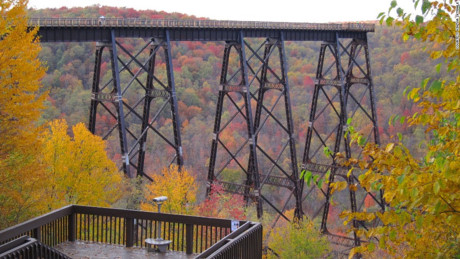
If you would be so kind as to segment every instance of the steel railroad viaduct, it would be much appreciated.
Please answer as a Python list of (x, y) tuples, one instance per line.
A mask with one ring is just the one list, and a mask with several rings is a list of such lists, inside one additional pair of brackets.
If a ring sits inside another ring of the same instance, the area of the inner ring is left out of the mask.
[[(349, 168), (340, 166), (336, 158), (339, 153), (346, 158), (359, 157), (359, 151), (350, 148), (346, 130), (353, 118), (359, 116), (360, 123), (354, 126), (358, 132), (362, 126), (367, 141), (379, 144), (375, 99), (370, 67), (367, 33), (374, 31), (374, 24), (352, 23), (332, 24), (192, 20), (111, 19), (102, 17), (95, 19), (32, 18), (29, 22), (30, 26), (39, 26), (38, 35), (42, 42), (97, 42), (89, 120), (89, 129), (106, 139), (115, 132), (119, 143), (120, 165), (129, 178), (138, 175), (152, 179), (144, 171), (145, 156), (148, 151), (148, 136), (154, 136), (164, 141), (173, 154), (171, 161), (179, 166), (183, 165), (183, 153), (171, 50), (171, 41), (225, 41), (225, 47), (222, 56), (222, 67), (219, 85), (213, 86), (219, 90), (209, 156), (207, 193), (210, 194), (212, 183), (219, 183), (227, 192), (244, 195), (246, 201), (256, 206), (259, 218), (264, 210), (276, 211), (279, 216), (286, 218), (284, 211), (295, 207), (295, 217), (301, 217), (306, 209), (311, 217), (322, 215), (322, 232), (330, 235), (332, 241), (346, 247), (358, 246), (361, 242), (357, 235), (346, 236), (333, 234), (335, 223), (329, 217), (330, 201), (332, 196), (330, 184), (341, 177), (352, 187), (333, 200), (354, 211), (360, 210), (366, 197), (374, 199), (378, 207), (384, 209), (381, 194), (368, 192), (357, 186), (356, 172), (348, 173)], [(322, 41), (320, 50), (309, 118), (305, 123), (308, 129), (302, 159), (298, 161), (294, 136), (285, 41)], [(228, 126), (239, 121), (246, 125), (240, 143), (228, 143), (222, 136), (222, 132), (233, 130)], [(274, 152), (258, 140), (265, 134), (264, 127), (279, 127), (284, 135), (279, 137), (268, 136), (279, 148)], [(156, 127), (156, 122), (164, 111), (170, 111), (172, 123), (170, 138)], [(101, 82), (101, 67), (104, 49), (109, 52), (112, 73), (109, 82)], [(123, 46), (121, 38), (145, 38), (145, 45), (135, 54)], [(103, 132), (96, 132), (99, 116), (103, 112), (117, 122)], [(242, 179), (226, 181), (226, 174), (236, 169), (241, 172)], [(159, 76), (156, 59), (162, 59), (166, 67), (164, 76)], [(302, 171), (313, 183), (306, 187), (299, 176)], [(139, 99), (134, 101), (128, 100), (129, 91), (134, 91)], [(353, 227), (363, 227), (363, 222), (353, 221)], [(260, 38), (262, 43), (257, 45), (250, 38)], [(271, 192), (277, 192), (277, 197), (273, 198)], [(121, 82), (121, 76), (130, 78)], [(227, 111), (232, 116), (222, 116)], [(308, 199), (313, 193), (316, 197)]]
[(39, 26), (39, 35), (42, 42), (98, 42), (111, 41), (112, 34), (117, 38), (164, 38), (167, 30), (170, 41), (237, 41), (242, 33), (245, 38), (276, 38), (283, 34), (285, 41), (335, 41), (337, 36), (341, 38), (350, 38), (366, 40), (367, 32), (374, 32), (374, 24), (356, 23), (330, 24), (308, 23), (262, 22), (203, 20), (161, 20), (102, 18), (96, 19), (74, 18), (31, 18), (28, 23), (32, 26)]

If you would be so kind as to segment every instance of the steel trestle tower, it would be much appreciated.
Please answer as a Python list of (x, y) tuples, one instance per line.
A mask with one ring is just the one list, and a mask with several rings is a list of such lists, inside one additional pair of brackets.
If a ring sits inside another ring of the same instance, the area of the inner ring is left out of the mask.
[[(314, 185), (306, 189), (303, 200), (307, 200), (306, 205), (310, 210), (312, 217), (322, 214), (321, 231), (329, 235), (332, 242), (349, 248), (360, 245), (361, 241), (355, 231), (351, 237), (334, 233), (340, 228), (329, 219), (332, 205), (332, 199), (331, 184), (341, 178), (347, 182), (348, 189), (335, 195), (334, 202), (342, 210), (346, 208), (354, 213), (362, 210), (365, 199), (372, 199), (377, 205), (377, 209), (384, 209), (382, 193), (376, 194), (363, 189), (359, 186), (357, 177), (361, 171), (355, 168), (344, 167), (339, 164), (339, 152), (344, 159), (357, 158), (362, 158), (359, 149), (350, 146), (350, 136), (347, 127), (352, 127), (364, 136), (364, 141), (380, 144), (375, 103), (374, 87), (372, 82), (368, 47), (367, 40), (353, 39), (342, 39), (337, 35), (335, 41), (325, 42), (321, 45), (307, 133), (306, 143), (302, 163), (302, 168), (317, 176), (318, 182), (329, 173), (328, 183), (321, 186)], [(352, 224), (354, 228), (365, 227), (363, 222), (353, 220)], [(311, 196), (316, 192), (318, 202), (313, 202)], [(348, 206), (345, 204), (348, 196)]]
[[(240, 32), (240, 40), (226, 43), (222, 65), (222, 69), (213, 135), (208, 176), (208, 195), (211, 189), (211, 184), (216, 183), (221, 184), (226, 191), (244, 196), (247, 202), (252, 201), (256, 202), (257, 214), (261, 218), (263, 211), (262, 203), (266, 204), (281, 216), (285, 217), (284, 212), (289, 205), (294, 205), (296, 218), (303, 215), (301, 203), (301, 184), (298, 173), (291, 107), (290, 101), (286, 59), (284, 47), (283, 32), (276, 38), (268, 38), (255, 48), (248, 41), (244, 40), (243, 32)], [(221, 136), (230, 125), (236, 124), (239, 116), (247, 130), (244, 140), (232, 150), (229, 146), (233, 143), (226, 143)], [(264, 127), (279, 127), (284, 134), (277, 142), (284, 142), (278, 152), (269, 151), (269, 147), (262, 145), (260, 139), (265, 134)], [(284, 196), (284, 200), (276, 202), (269, 196), (274, 187), (288, 188), (289, 194)], [(244, 172), (244, 176), (235, 182), (224, 181), (232, 173), (231, 168), (232, 164)], [(222, 114), (231, 110), (233, 114), (222, 127)], [(238, 62), (233, 70), (230, 67), (232, 49)], [(275, 102), (267, 101), (269, 92), (274, 92)], [(280, 158), (289, 160), (287, 168), (280, 162)], [(264, 170), (260, 168), (259, 159), (264, 159)], [(218, 154), (229, 159), (222, 159), (218, 165)], [(224, 100), (228, 100), (230, 107), (224, 108)], [(255, 112), (251, 110), (251, 105), (255, 105)], [(294, 202), (290, 201), (293, 196)], [(279, 104), (284, 102), (284, 106)]]
[[(111, 42), (97, 43), (89, 122), (89, 129), (92, 133), (96, 133), (106, 139), (110, 137), (115, 129), (119, 131), (120, 151), (123, 171), (131, 177), (138, 176), (145, 176), (151, 180), (150, 176), (145, 172), (144, 166), (146, 150), (146, 143), (149, 131), (153, 132), (160, 139), (175, 151), (171, 161), (176, 163), (180, 167), (183, 163), (178, 111), (173, 70), (172, 66), (171, 47), (169, 37), (169, 31), (166, 30), (162, 38), (153, 38), (145, 43), (141, 49), (135, 54), (131, 54), (120, 42), (116, 41), (114, 31), (111, 34)], [(169, 137), (155, 128), (154, 124), (160, 115), (169, 109), (171, 113), (172, 125), (171, 129), (173, 137)], [(103, 52), (106, 47), (109, 51), (112, 76), (102, 87), (100, 83), (101, 67), (103, 63)], [(115, 124), (97, 132), (96, 125), (98, 118), (98, 107), (104, 108), (99, 113), (106, 114), (116, 120)], [(161, 53), (167, 68), (163, 75), (156, 75), (156, 57)], [(125, 97), (131, 92), (145, 92), (139, 99), (133, 102)], [(130, 78), (126, 85), (121, 86), (120, 80), (121, 76)], [(152, 104), (154, 100), (157, 104), (153, 110)], [(142, 82), (141, 76), (146, 77), (145, 83)], [(107, 103), (112, 103), (115, 108), (110, 107)], [(121, 50), (123, 57), (117, 53)], [(142, 61), (141, 56), (146, 57)], [(112, 83), (112, 88), (108, 87)]]

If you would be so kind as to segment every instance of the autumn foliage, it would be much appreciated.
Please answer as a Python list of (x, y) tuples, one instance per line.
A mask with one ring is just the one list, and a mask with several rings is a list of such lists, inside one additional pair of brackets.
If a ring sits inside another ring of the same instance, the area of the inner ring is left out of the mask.
[(123, 192), (121, 188), (122, 176), (114, 164), (107, 156), (105, 149), (105, 142), (99, 137), (93, 136), (82, 123), (75, 125), (72, 129), (73, 136), (69, 136), (67, 122), (60, 120), (39, 126), (44, 103), (48, 95), (41, 85), (41, 80), (45, 73), (45, 67), (38, 58), (41, 49), (36, 36), (37, 29), (29, 29), (27, 25), (26, 1), (1, 0), (0, 5), (0, 62), (0, 210), (0, 229), (13, 225), (37, 215), (70, 204), (80, 204), (100, 206), (109, 206), (120, 197)]
[(40, 92), (40, 80), (45, 74), (45, 69), (38, 58), (41, 48), (35, 36), (36, 30), (27, 30), (26, 1), (18, 1), (2, 0), (0, 6), (0, 35), (2, 35), (0, 42), (0, 87), (1, 91), (0, 100), (0, 132), (2, 136), (0, 143), (1, 155), (3, 159), (10, 151), (19, 151), (25, 154), (35, 151), (30, 148), (36, 138), (39, 129), (36, 125), (36, 120), (40, 117), (41, 109), (43, 109), (43, 102), (46, 95)]
[(312, 258), (310, 259), (319, 258), (326, 258), (332, 250), (326, 236), (321, 234), (319, 230), (312, 220), (304, 219), (304, 220), (280, 225), (276, 227), (272, 230), (268, 239), (268, 248), (269, 246), (268, 258), (291, 258), (295, 259)]
[(45, 206), (42, 210), (53, 210), (69, 204), (77, 204), (107, 207), (119, 199), (123, 193), (122, 181), (123, 177), (122, 172), (119, 171), (114, 162), (107, 157), (105, 150), (105, 143), (101, 138), (90, 133), (82, 122), (72, 127), (72, 137), (67, 134), (68, 128), (67, 124), (65, 120), (57, 120), (49, 123), (49, 130), (46, 131), (43, 138), (44, 143), (42, 163), (45, 165), (45, 179), (47, 179), (46, 187), (40, 205)]
[[(382, 225), (366, 230), (362, 229), (357, 232), (361, 237), (369, 242), (353, 250), (369, 256), (383, 256), (417, 258), (454, 258), (460, 255), (459, 237), (460, 233), (460, 178), (458, 174), (460, 170), (460, 118), (459, 114), (460, 92), (460, 51), (455, 48), (455, 24), (451, 18), (455, 11), (453, 1), (438, 2), (416, 1), (424, 16), (417, 15), (413, 21), (401, 8), (397, 8), (397, 2), (392, 0), (391, 9), (397, 10), (398, 20), (384, 14), (382, 18), (389, 25), (393, 24), (404, 29), (402, 37), (406, 41), (412, 38), (417, 40), (433, 42), (440, 46), (440, 49), (428, 49), (431, 58), (442, 60), (435, 68), (438, 74), (444, 66), (445, 77), (429, 78), (424, 79), (419, 87), (406, 88), (407, 99), (414, 103), (418, 111), (406, 117), (399, 116), (399, 121), (412, 129), (423, 130), (427, 137), (419, 143), (424, 147), (417, 156), (404, 143), (406, 136), (399, 134), (395, 141), (381, 146), (370, 144), (363, 147), (363, 154), (372, 158), (372, 161), (360, 161), (350, 162), (366, 171), (359, 178), (361, 185), (370, 190), (376, 191), (383, 190), (387, 207), (384, 212), (370, 211), (355, 213), (346, 212), (342, 215), (348, 222), (354, 219), (365, 221), (379, 220)], [(424, 21), (431, 13), (434, 17)]]
[(203, 202), (197, 206), (197, 214), (210, 217), (227, 218), (242, 220), (246, 220), (246, 212), (245, 203), (243, 196), (235, 194), (225, 193), (221, 185), (217, 184), (213, 184), (211, 187), (211, 191), (209, 197), (206, 198), (204, 202)]
[(162, 212), (180, 214), (193, 214), (210, 217), (227, 218), (242, 220), (246, 220), (246, 210), (245, 205), (246, 203), (241, 195), (230, 194), (225, 192), (221, 186), (217, 184), (213, 185), (209, 196), (205, 198), (202, 202), (198, 203), (197, 198), (197, 185), (195, 177), (186, 169), (179, 170), (177, 166), (172, 165), (168, 168), (164, 168), (160, 173), (152, 175), (153, 182), (147, 183), (140, 208), (147, 211), (157, 211), (157, 206), (153, 201), (154, 198), (160, 196), (167, 196), (168, 200), (162, 206)]
[(36, 30), (27, 30), (26, 7), (27, 1), (1, 0), (0, 5), (0, 34), (2, 38), (0, 42), (0, 150), (0, 229), (10, 224), (24, 220), (34, 214), (33, 206), (40, 198), (34, 195), (34, 189), (40, 188), (41, 184), (40, 179), (43, 179), (43, 168), (37, 164), (37, 156), (41, 151), (40, 141), (37, 137), (40, 133), (40, 129), (36, 123), (40, 115), (45, 95), (40, 93), (40, 80), (45, 73), (45, 69), (37, 58), (41, 48), (35, 38)]
[(153, 201), (154, 198), (160, 196), (167, 196), (169, 200), (162, 205), (162, 212), (180, 214), (192, 214), (196, 200), (197, 186), (194, 177), (185, 169), (180, 170), (177, 166), (173, 165), (168, 168), (164, 168), (160, 173), (152, 175), (153, 182), (147, 184), (146, 189), (145, 200), (141, 203), (140, 208), (147, 211), (157, 211), (157, 207)]

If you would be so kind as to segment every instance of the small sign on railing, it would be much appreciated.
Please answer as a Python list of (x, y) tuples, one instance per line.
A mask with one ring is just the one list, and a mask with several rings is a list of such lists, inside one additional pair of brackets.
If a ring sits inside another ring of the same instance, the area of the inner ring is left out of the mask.
[(237, 220), (232, 220), (231, 223), (231, 230), (232, 232), (238, 229), (239, 227), (239, 221)]

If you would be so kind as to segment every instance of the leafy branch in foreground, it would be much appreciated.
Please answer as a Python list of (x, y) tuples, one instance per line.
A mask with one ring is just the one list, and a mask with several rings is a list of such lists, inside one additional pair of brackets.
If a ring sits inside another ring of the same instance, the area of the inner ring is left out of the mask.
[[(395, 25), (403, 28), (404, 32), (402, 36), (405, 41), (412, 37), (420, 41), (437, 43), (441, 48), (427, 50), (432, 59), (444, 59), (435, 68), (438, 74), (442, 65), (446, 65), (447, 77), (439, 79), (425, 78), (419, 87), (413, 88), (406, 93), (408, 99), (412, 101), (420, 110), (401, 122), (413, 127), (423, 128), (427, 136), (423, 155), (415, 157), (402, 142), (402, 136), (398, 135), (398, 141), (381, 147), (371, 143), (362, 146), (364, 155), (372, 158), (372, 162), (362, 160), (347, 162), (366, 171), (358, 178), (363, 187), (373, 191), (384, 190), (384, 200), (389, 205), (384, 212), (365, 212), (357, 213), (345, 212), (341, 215), (349, 223), (353, 218), (369, 222), (378, 219), (382, 222), (381, 226), (365, 230), (359, 229), (358, 234), (371, 242), (354, 249), (350, 256), (356, 253), (370, 254), (378, 252), (383, 254), (400, 257), (422, 258), (433, 257), (454, 257), (460, 255), (459, 241), (460, 203), (460, 178), (457, 174), (460, 170), (460, 112), (460, 101), (459, 50), (455, 48), (455, 24), (451, 18), (455, 11), (454, 1), (433, 2), (425, 1), (415, 1), (415, 7), (421, 7), (423, 16), (416, 16), (414, 21), (393, 0), (389, 12), (396, 9), (397, 19), (380, 13), (381, 22), (385, 21), (389, 25)], [(350, 134), (354, 142), (359, 145), (358, 133)], [(428, 21), (423, 21), (429, 16), (434, 16)]]

